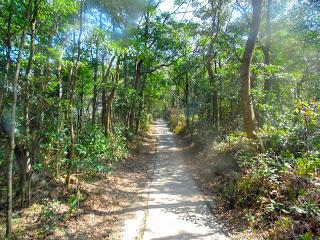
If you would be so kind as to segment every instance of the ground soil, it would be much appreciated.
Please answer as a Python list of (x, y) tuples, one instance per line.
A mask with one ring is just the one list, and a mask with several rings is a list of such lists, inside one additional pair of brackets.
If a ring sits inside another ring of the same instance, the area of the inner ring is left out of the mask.
[[(146, 134), (139, 139), (137, 149), (131, 152), (130, 157), (116, 163), (113, 171), (109, 174), (92, 179), (81, 181), (81, 192), (84, 197), (84, 201), (80, 205), (78, 211), (71, 213), (67, 204), (66, 204), (68, 196), (75, 190), (73, 186), (67, 191), (62, 183), (56, 182), (50, 184), (46, 183), (45, 186), (38, 186), (32, 204), (29, 208), (15, 212), (13, 223), (14, 235), (13, 239), (115, 239), (119, 239), (118, 233), (121, 233), (121, 212), (135, 202), (141, 200), (138, 191), (146, 186), (152, 176), (152, 157), (151, 153), (155, 147), (155, 140), (151, 134)], [(4, 235), (4, 214), (0, 214), (0, 240)]]

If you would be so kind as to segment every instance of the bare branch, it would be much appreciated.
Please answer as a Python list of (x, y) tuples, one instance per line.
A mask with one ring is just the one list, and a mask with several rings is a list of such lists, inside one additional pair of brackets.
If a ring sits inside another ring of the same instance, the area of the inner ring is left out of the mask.
[(250, 26), (251, 22), (251, 19), (250, 21), (249, 14), (247, 8), (246, 8), (243, 6), (241, 4), (239, 1), (240, 0), (236, 0), (236, 1), (235, 5), (241, 14), (242, 16)]

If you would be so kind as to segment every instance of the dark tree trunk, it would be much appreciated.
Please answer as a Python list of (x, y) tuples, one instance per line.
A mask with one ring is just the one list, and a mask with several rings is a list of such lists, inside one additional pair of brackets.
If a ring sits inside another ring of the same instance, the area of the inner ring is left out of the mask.
[(190, 130), (190, 117), (189, 100), (189, 84), (188, 73), (186, 73), (185, 80), (185, 110), (186, 126), (187, 130)]
[[(270, 59), (271, 39), (271, 12), (272, 0), (268, 0), (267, 2), (266, 21), (266, 42), (264, 48), (263, 46), (264, 60), (264, 64), (266, 65), (270, 65)], [(269, 74), (265, 74), (264, 87), (265, 94), (264, 103), (267, 103), (269, 94), (269, 92), (271, 89), (271, 85), (270, 76)]]
[[(92, 105), (92, 122), (94, 125), (97, 121), (96, 122), (97, 109), (98, 85), (97, 87), (98, 72), (99, 60), (98, 62), (99, 48), (99, 44), (97, 41), (96, 47), (95, 58), (94, 75), (94, 80), (93, 96)], [(100, 13), (99, 20), (99, 27), (101, 31), (102, 29), (102, 13)], [(102, 73), (102, 77), (103, 79), (103, 74), (105, 73)], [(103, 65), (103, 60), (102, 63)]]
[(6, 90), (8, 79), (9, 70), (10, 64), (11, 44), (11, 28), (12, 18), (13, 6), (12, 1), (9, 1), (8, 11), (9, 11), (8, 21), (7, 28), (6, 48), (6, 59), (4, 69), (4, 75), (3, 82), (0, 89), (0, 116), (1, 116), (3, 105), (3, 101), (6, 94)]
[[(30, 106), (29, 85), (31, 70), (33, 65), (33, 61), (35, 50), (35, 40), (36, 22), (38, 11), (38, 1), (34, 0), (34, 9), (32, 18), (31, 23), (31, 30), (30, 43), (29, 52), (30, 50), (28, 62), (26, 70), (26, 74), (24, 78), (24, 83), (26, 87), (24, 91), (25, 95), (24, 102), (24, 123), (25, 135), (26, 139), (31, 140), (32, 138), (30, 130)], [(21, 147), (16, 147), (15, 149), (16, 157), (21, 156), (19, 159), (17, 158), (19, 164), (20, 170), (20, 187), (21, 207), (23, 208), (28, 207), (30, 200), (28, 196), (31, 195), (26, 191), (31, 188), (27, 186), (29, 175), (31, 178), (32, 172), (32, 168), (30, 154), (30, 149), (32, 148), (32, 144), (27, 141), (26, 145)], [(20, 149), (22, 151), (17, 151)]]
[(145, 83), (145, 79), (143, 79), (142, 82), (141, 91), (140, 89), (139, 97), (140, 101), (139, 105), (138, 112), (136, 120), (136, 124), (135, 133), (136, 134), (138, 133), (140, 129), (141, 119), (140, 120), (141, 116), (141, 115), (143, 111), (144, 105), (144, 91)]
[(133, 85), (134, 91), (135, 89), (135, 94), (131, 102), (129, 116), (129, 121), (128, 119), (129, 124), (129, 128), (132, 132), (134, 129), (135, 109), (136, 107), (136, 94), (140, 83), (141, 75), (141, 69), (143, 62), (143, 60), (141, 59), (139, 60), (138, 60), (136, 64), (135, 77)]
[(105, 134), (108, 135), (110, 131), (112, 123), (111, 121), (112, 111), (112, 104), (115, 94), (116, 89), (119, 79), (119, 60), (118, 58), (116, 69), (116, 73), (114, 77), (113, 78), (113, 84), (112, 88), (110, 92), (106, 98), (106, 114), (104, 126), (105, 126)]
[[(220, 111), (219, 104), (218, 89), (218, 85), (217, 78), (214, 78), (212, 84), (212, 91), (213, 111), (214, 109), (213, 113), (214, 123), (214, 127), (216, 131), (219, 131), (220, 119)], [(218, 71), (217, 68), (217, 60), (214, 60), (215, 77), (216, 76), (217, 76)]]
[(64, 113), (62, 105), (63, 92), (63, 88), (62, 69), (62, 62), (64, 49), (66, 40), (66, 36), (65, 35), (62, 37), (61, 50), (61, 51), (57, 65), (57, 74), (56, 72), (58, 83), (58, 99), (59, 97), (58, 109), (57, 114), (58, 114), (57, 118), (58, 132), (61, 133), (62, 133), (64, 124), (63, 118), (64, 120)]
[(10, 239), (11, 235), (12, 227), (11, 223), (12, 215), (12, 178), (13, 158), (15, 146), (15, 139), (16, 117), (17, 95), (17, 91), (19, 75), (20, 71), (22, 56), (24, 48), (26, 37), (26, 33), (27, 33), (31, 10), (32, 4), (32, 0), (29, 0), (26, 11), (25, 16), (26, 22), (23, 28), (21, 36), (19, 50), (16, 65), (15, 73), (12, 80), (12, 86), (13, 92), (11, 116), (10, 126), (9, 143), (9, 148), (7, 160), (8, 164), (7, 179), (8, 179), (7, 194), (7, 205), (6, 228), (6, 237)]
[(98, 50), (99, 48), (97, 43), (96, 48), (95, 58), (94, 75), (94, 80), (93, 78), (94, 84), (93, 91), (92, 108), (92, 123), (94, 124), (96, 123), (96, 119), (97, 103), (97, 88), (98, 70)]
[(24, 208), (29, 206), (30, 202), (30, 190), (31, 178), (33, 173), (32, 166), (32, 162), (31, 153), (27, 147), (21, 146), (16, 146), (15, 149), (15, 154), (17, 162), (19, 169), (19, 192), (21, 207)]
[(115, 56), (113, 56), (110, 61), (105, 75), (103, 76), (102, 89), (102, 124), (104, 128), (104, 132), (107, 134), (109, 128), (108, 123), (109, 125), (109, 110), (111, 109), (107, 109), (108, 107), (108, 96), (106, 86), (111, 70), (112, 65), (115, 58)]
[[(68, 152), (68, 158), (69, 160), (67, 166), (67, 170), (66, 185), (68, 186), (70, 181), (70, 177), (72, 169), (71, 170), (72, 163), (75, 157), (75, 150), (76, 136), (74, 130), (73, 108), (73, 104), (74, 90), (76, 83), (78, 79), (78, 73), (80, 60), (81, 50), (81, 39), (83, 31), (83, 19), (84, 5), (84, 1), (80, 1), (80, 14), (79, 19), (80, 25), (78, 38), (77, 43), (77, 56), (74, 68), (74, 73), (73, 71), (73, 67), (71, 67), (69, 75), (69, 84), (70, 89), (68, 109), (68, 120), (70, 140), (70, 144)], [(74, 51), (73, 54), (74, 56)]]
[(262, 0), (252, 0), (253, 9), (253, 13), (251, 25), (242, 60), (241, 69), (241, 79), (240, 100), (240, 104), (242, 112), (243, 118), (244, 128), (246, 132), (248, 137), (259, 141), (259, 151), (263, 151), (263, 144), (261, 140), (257, 134), (258, 130), (258, 126), (255, 115), (251, 94), (251, 83), (250, 68), (253, 54), (259, 30), (260, 20), (261, 14)]
[(127, 88), (128, 86), (129, 79), (128, 78), (128, 63), (126, 58), (127, 58), (125, 55), (123, 64), (124, 80), (124, 88)]
[[(208, 52), (206, 58), (206, 66), (208, 74), (209, 81), (212, 89), (211, 91), (212, 99), (212, 124), (213, 126), (217, 131), (218, 127), (218, 117), (219, 113), (218, 106), (218, 96), (216, 84), (215, 74), (214, 74), (212, 61), (213, 61), (212, 51), (213, 49), (213, 45), (212, 41), (211, 41)], [(215, 72), (216, 70), (216, 65), (215, 67)]]
[[(213, 127), (217, 132), (219, 129), (219, 116), (218, 97), (217, 84), (217, 80), (213, 71), (213, 64), (214, 54), (216, 57), (216, 51), (214, 51), (214, 44), (218, 35), (220, 31), (221, 26), (221, 17), (222, 11), (223, 1), (216, 1), (210, 0), (212, 1), (209, 1), (211, 13), (211, 39), (208, 51), (206, 57), (206, 66), (211, 87), (212, 107), (212, 123)], [(215, 73), (217, 73), (217, 63), (215, 59), (214, 61), (214, 65)]]
[[(127, 55), (125, 55), (123, 61), (123, 66), (124, 84), (124, 89), (127, 90), (130, 83), (129, 82), (129, 66), (127, 58)], [(125, 125), (126, 129), (128, 128), (128, 125), (129, 111), (124, 111), (122, 116), (124, 125)], [(128, 106), (129, 102), (129, 99), (126, 99), (126, 103)]]

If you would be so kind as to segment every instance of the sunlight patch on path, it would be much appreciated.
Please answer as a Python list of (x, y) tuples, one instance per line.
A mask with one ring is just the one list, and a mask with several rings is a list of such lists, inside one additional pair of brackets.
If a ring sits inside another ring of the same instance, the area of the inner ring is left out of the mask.
[(180, 149), (175, 144), (172, 134), (169, 130), (165, 121), (158, 119), (155, 123), (158, 141), (154, 175), (149, 194), (148, 211), (145, 226), (145, 231), (142, 240), (162, 240), (169, 239), (173, 240), (196, 239), (229, 239), (223, 232), (221, 227), (214, 219), (203, 198), (192, 179), (190, 174), (186, 168)]

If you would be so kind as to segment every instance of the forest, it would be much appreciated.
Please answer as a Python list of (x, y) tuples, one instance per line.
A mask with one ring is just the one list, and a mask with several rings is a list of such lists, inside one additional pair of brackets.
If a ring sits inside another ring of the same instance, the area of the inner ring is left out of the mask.
[[(315, 0), (52, 0), (1, 0), (0, 5), (0, 230), (0, 239), (121, 239), (108, 234), (103, 237), (57, 236), (54, 229), (80, 220), (91, 196), (88, 184), (113, 178), (121, 165), (121, 171), (149, 173), (152, 163), (140, 163), (141, 159), (148, 158), (143, 139), (153, 130), (156, 119), (165, 119), (176, 139), (192, 147), (192, 164), (210, 163), (215, 173), (207, 176), (199, 174), (200, 181), (215, 197), (222, 207), (222, 212), (234, 216), (243, 227), (240, 234), (230, 239), (296, 239), (303, 240), (320, 239), (320, 2)], [(117, 198), (111, 190), (107, 196), (117, 203)], [(144, 164), (138, 171), (135, 164)], [(125, 180), (126, 176), (119, 173), (119, 178)], [(204, 171), (209, 165), (199, 167)]]

